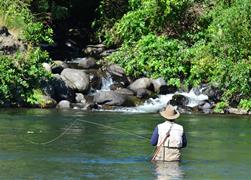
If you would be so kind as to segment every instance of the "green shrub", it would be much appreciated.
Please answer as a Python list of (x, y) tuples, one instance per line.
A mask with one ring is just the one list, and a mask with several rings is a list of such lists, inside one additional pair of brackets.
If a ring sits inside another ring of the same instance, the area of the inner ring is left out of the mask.
[(250, 51), (251, 47), (251, 36), (250, 32), (251, 26), (251, 17), (250, 13), (251, 5), (250, 0), (236, 0), (231, 2), (227, 7), (224, 3), (219, 3), (212, 16), (213, 20), (208, 29), (211, 41), (213, 42), (213, 51), (214, 55), (223, 58), (232, 58), (235, 62), (243, 59), (247, 59), (251, 55)]
[(27, 97), (31, 94), (33, 90), (39, 87), (39, 83), (41, 78), (45, 77), (49, 77), (49, 74), (43, 69), (42, 63), (49, 60), (48, 55), (46, 52), (40, 50), (38, 47), (34, 49), (30, 49), (25, 53), (21, 54), (17, 54), (14, 56), (0, 56), (0, 100), (3, 104), (3, 102), (10, 102), (14, 103), (20, 101), (27, 102)]
[(238, 107), (239, 108), (240, 108), (250, 111), (251, 109), (251, 99), (242, 99), (239, 104)]
[(190, 2), (189, 0), (148, 0), (144, 1), (140, 1), (141, 3), (134, 1), (129, 1), (129, 4), (132, 6), (130, 11), (123, 16), (119, 21), (117, 21), (111, 29), (106, 31), (105, 42), (108, 46), (113, 44), (117, 45), (123, 43), (123, 42), (128, 43), (134, 42), (140, 40), (142, 36), (144, 36), (151, 32), (153, 33), (159, 32), (162, 30), (164, 23), (167, 19), (173, 15), (174, 11), (178, 11), (183, 5)]
[(219, 113), (223, 113), (226, 107), (227, 108), (229, 106), (227, 102), (222, 102), (224, 101), (217, 103), (215, 109), (214, 107), (214, 112)]
[(53, 36), (53, 32), (51, 28), (45, 26), (40, 22), (38, 22), (34, 15), (31, 12), (29, 8), (32, 1), (28, 0), (24, 1), (20, 0), (0, 0), (0, 16), (1, 24), (8, 27), (10, 29), (18, 29), (18, 30), (20, 34), (16, 35), (21, 36), (22, 40), (35, 44), (44, 43), (53, 43), (52, 36)]
[(52, 38), (53, 34), (53, 30), (50, 28), (46, 28), (41, 22), (38, 22), (34, 23), (29, 23), (25, 28), (22, 35), (24, 41), (30, 42), (36, 45), (38, 45), (40, 43), (47, 43), (52, 44), (53, 42)]
[(185, 45), (177, 40), (171, 40), (163, 36), (157, 36), (152, 34), (146, 35), (148, 36), (143, 36), (141, 40), (132, 45), (125, 44), (120, 48), (118, 52), (113, 53), (112, 55), (107, 58), (107, 60), (117, 63), (124, 67), (127, 73), (135, 77), (141, 76), (154, 77), (152, 78), (162, 77), (167, 80), (170, 85), (180, 86), (180, 83), (187, 74), (188, 65), (183, 56)]

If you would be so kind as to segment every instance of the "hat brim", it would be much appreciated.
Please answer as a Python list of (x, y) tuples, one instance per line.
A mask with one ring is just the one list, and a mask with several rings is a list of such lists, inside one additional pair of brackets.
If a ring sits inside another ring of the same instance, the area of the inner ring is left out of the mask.
[(177, 110), (176, 112), (175, 110), (176, 114), (172, 116), (168, 115), (167, 115), (165, 111), (161, 111), (163, 112), (160, 112), (160, 115), (165, 118), (170, 120), (177, 119), (180, 115), (180, 114)]

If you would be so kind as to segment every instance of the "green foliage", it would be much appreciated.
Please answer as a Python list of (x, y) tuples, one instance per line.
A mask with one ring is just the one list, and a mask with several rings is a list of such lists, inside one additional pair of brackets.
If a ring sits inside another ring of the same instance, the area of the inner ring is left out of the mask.
[(41, 22), (36, 22), (36, 18), (35, 17), (31, 12), (29, 8), (32, 1), (30, 0), (23, 1), (21, 0), (0, 0), (0, 18), (3, 22), (1, 23), (9, 28), (17, 29), (21, 31), (21, 36), (24, 41), (27, 41), (35, 44), (44, 43), (53, 43), (52, 37), (53, 33), (52, 29), (43, 25)]
[(46, 100), (43, 99), (43, 92), (39, 89), (33, 89), (28, 96), (26, 100), (27, 102), (28, 103), (32, 105), (39, 104), (43, 107), (46, 103)]
[[(97, 12), (98, 18), (92, 23), (92, 27), (96, 30), (96, 39), (98, 39), (98, 41), (102, 41), (105, 35), (113, 26), (115, 22), (119, 19), (126, 13), (128, 9), (128, 5), (127, 1), (121, 0), (102, 0), (97, 10)], [(140, 2), (138, 0), (136, 1)]]
[[(131, 0), (129, 3), (130, 9), (111, 29), (107, 30), (105, 38), (108, 45), (114, 44), (117, 45), (122, 44), (120, 49), (115, 53), (106, 59), (108, 60), (117, 63), (124, 67), (127, 73), (134, 76), (163, 77), (167, 80), (169, 84), (178, 86), (182, 82), (190, 86), (196, 86), (202, 83), (217, 85), (223, 93), (221, 102), (216, 106), (215, 112), (221, 112), (235, 96), (245, 97), (250, 98), (251, 86), (251, 60), (250, 56), (251, 42), (251, 5), (250, 0), (219, 1), (215, 1), (161, 0), (147, 0), (143, 1)], [(166, 38), (160, 34), (166, 34)]]
[(214, 112), (219, 113), (223, 113), (226, 107), (227, 108), (229, 106), (227, 102), (222, 102), (224, 101), (217, 103), (215, 109), (214, 107)]
[(0, 102), (11, 102), (13, 103), (21, 101), (27, 101), (27, 97), (31, 94), (33, 90), (39, 87), (39, 82), (42, 77), (49, 76), (47, 72), (43, 69), (42, 63), (48, 61), (48, 54), (42, 51), (38, 48), (33, 49), (29, 49), (26, 53), (22, 54), (17, 54), (14, 56), (0, 56), (0, 83), (1, 81), (0, 88)]
[(109, 45), (115, 44), (116, 45), (123, 43), (123, 42), (128, 43), (140, 40), (142, 36), (144, 36), (151, 32), (158, 32), (162, 30), (162, 27), (167, 18), (172, 15), (173, 11), (177, 11), (186, 3), (191, 2), (187, 0), (149, 0), (143, 1), (143, 0), (138, 2), (134, 1), (129, 1), (129, 5), (132, 5), (131, 10), (127, 13), (118, 21), (114, 25), (111, 29), (106, 32), (105, 41), (106, 44)]
[(242, 99), (239, 104), (238, 107), (239, 108), (244, 109), (250, 111), (251, 109), (251, 99)]
[(212, 16), (213, 20), (211, 24), (208, 29), (210, 37), (211, 38), (214, 50), (214, 54), (222, 58), (227, 58), (231, 57), (235, 62), (239, 60), (246, 59), (251, 55), (250, 51), (251, 45), (251, 36), (250, 32), (251, 26), (251, 17), (250, 13), (251, 5), (250, 0), (236, 0), (231, 2), (229, 7), (224, 4), (220, 4), (215, 10)]
[(29, 0), (24, 1), (20, 0), (0, 0), (0, 15), (2, 20), (4, 24), (10, 28), (22, 28), (26, 26), (26, 23), (30, 22), (32, 19), (32, 17), (30, 13), (28, 8), (29, 4)]
[(52, 44), (53, 42), (52, 38), (53, 34), (53, 30), (50, 28), (46, 28), (41, 22), (37, 22), (35, 23), (29, 23), (25, 28), (23, 34), (23, 39), (26, 41), (31, 42), (37, 45), (37, 44), (42, 43), (47, 43)]
[(166, 79), (170, 85), (180, 86), (181, 81), (187, 74), (188, 65), (183, 56), (185, 45), (178, 41), (174, 40), (170, 40), (163, 36), (157, 36), (152, 34), (146, 35), (148, 36), (143, 36), (141, 40), (132, 45), (125, 44), (116, 52), (111, 55), (108, 60), (113, 62), (118, 63), (123, 66), (128, 74), (136, 77), (144, 75), (144, 76), (156, 78), (158, 77), (162, 77)]

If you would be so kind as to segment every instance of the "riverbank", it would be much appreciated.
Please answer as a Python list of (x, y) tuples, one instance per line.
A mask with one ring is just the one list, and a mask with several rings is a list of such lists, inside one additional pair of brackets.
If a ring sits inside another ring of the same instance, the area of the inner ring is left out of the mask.
[[(111, 110), (118, 111), (119, 108), (122, 111), (134, 111), (157, 112), (164, 108), (169, 103), (177, 107), (182, 113), (201, 112), (208, 114), (215, 113), (228, 113), (250, 115), (251, 113), (247, 110), (229, 107), (221, 109), (220, 112), (215, 110), (217, 102), (221, 100), (222, 93), (218, 88), (211, 85), (204, 84), (198, 87), (186, 90), (177, 88), (169, 85), (162, 77), (155, 79), (145, 77), (135, 78), (126, 75), (124, 69), (118, 65), (104, 61), (104, 58), (117, 50), (112, 49), (108, 49), (102, 44), (97, 45), (89, 45), (84, 50), (85, 56), (67, 61), (61, 61), (57, 60), (41, 64), (42, 68), (52, 76), (40, 80), (41, 95), (38, 97), (40, 103), (35, 102), (30, 105), (21, 101), (20, 104), (15, 105), (10, 102), (4, 104), (5, 107), (12, 106), (48, 108), (55, 108), (64, 109), (68, 108), (86, 110)], [(6, 28), (5, 31), (6, 37), (1, 39), (12, 39), (13, 43), (7, 46), (2, 40), (2, 51), (8, 54), (12, 54), (18, 50), (14, 47), (24, 47), (25, 45), (18, 41), (19, 46)]]

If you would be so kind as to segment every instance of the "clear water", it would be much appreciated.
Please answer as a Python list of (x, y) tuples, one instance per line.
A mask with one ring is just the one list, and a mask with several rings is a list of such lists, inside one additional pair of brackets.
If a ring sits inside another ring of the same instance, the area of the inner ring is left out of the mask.
[[(154, 149), (149, 143), (149, 140), (142, 137), (150, 138), (152, 131), (156, 124), (164, 120), (157, 114), (137, 114), (102, 112), (65, 111), (32, 109), (2, 109), (0, 112), (0, 179), (96, 179), (128, 179), (147, 180), (160, 179), (249, 179), (251, 175), (251, 116), (193, 115), (182, 115), (177, 122), (183, 125), (186, 131), (188, 140), (188, 147), (183, 150), (183, 159), (181, 163), (164, 163), (152, 164), (149, 160)], [(64, 132), (66, 133), (53, 141), (45, 145), (39, 143), (49, 142)], [(103, 125), (96, 125), (77, 120), (89, 121)]]

